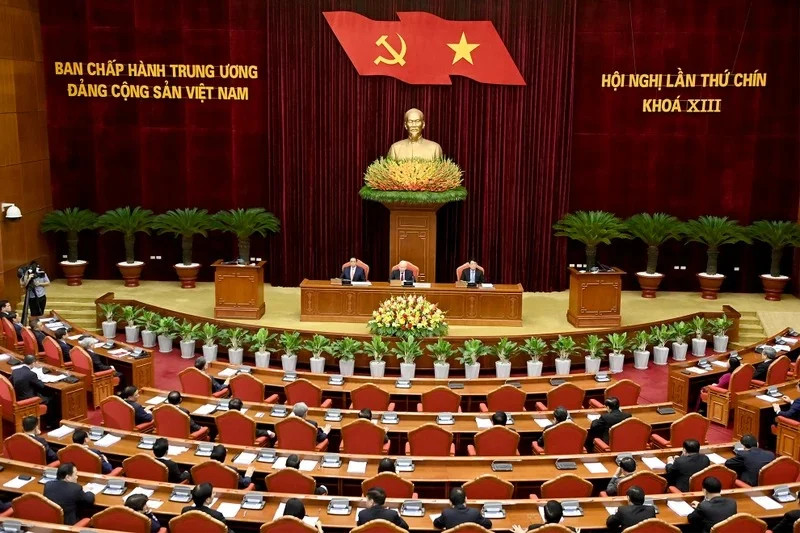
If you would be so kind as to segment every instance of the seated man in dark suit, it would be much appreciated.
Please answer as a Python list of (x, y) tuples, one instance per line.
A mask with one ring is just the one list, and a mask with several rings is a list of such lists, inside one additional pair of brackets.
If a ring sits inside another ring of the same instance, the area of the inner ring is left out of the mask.
[(395, 460), (387, 457), (385, 457), (379, 462), (378, 471), (379, 474), (383, 472), (389, 472), (396, 473), (396, 465)]
[[(372, 413), (371, 409), (367, 408), (365, 408), (360, 410), (358, 414), (358, 418), (363, 419), (370, 421), (372, 421)], [(387, 433), (384, 438), (384, 444), (390, 441)]]
[(609, 496), (617, 496), (617, 489), (619, 482), (631, 476), (635, 472), (636, 466), (636, 461), (631, 457), (623, 457), (620, 461), (617, 469), (607, 485), (606, 492)]
[(48, 442), (41, 436), (41, 432), (39, 424), (39, 420), (36, 416), (30, 415), (24, 418), (22, 422), (22, 427), (24, 432), (43, 445), (45, 449), (46, 458), (45, 459), (48, 464), (58, 460), (58, 456), (54, 450), (53, 451)]
[(433, 522), (434, 527), (441, 529), (449, 529), (464, 523), (474, 523), (491, 530), (492, 524), (491, 520), (482, 517), (479, 510), (466, 506), (466, 496), (462, 487), (454, 487), (450, 493), (450, 500), (452, 507), (443, 509), (441, 514)]
[(82, 486), (78, 482), (78, 474), (77, 469), (73, 463), (63, 463), (58, 467), (56, 479), (45, 484), (44, 489), (44, 496), (58, 505), (63, 509), (64, 515), (64, 523), (68, 525), (74, 525), (78, 520), (78, 510), (93, 505), (95, 497), (93, 493), (84, 491)]
[[(225, 388), (229, 385), (230, 377), (223, 382), (222, 382), (212, 377), (211, 380), (212, 390), (212, 394), (216, 394)], [(205, 358), (201, 356), (196, 359), (194, 364), (195, 368), (199, 370), (207, 375), (207, 370), (208, 364)]]
[[(227, 454), (227, 450), (225, 446), (221, 444), (217, 444), (213, 448), (209, 459), (215, 460), (222, 464), (225, 464)], [(247, 488), (252, 482), (252, 475), (255, 470), (255, 466), (252, 465), (247, 468), (244, 475), (239, 475), (238, 484), (238, 488), (241, 489)]]
[[(546, 429), (548, 429), (557, 425), (562, 422), (566, 421), (569, 417), (568, 411), (562, 406), (558, 406), (553, 412), (554, 419), (554, 423)], [(544, 435), (542, 434), (538, 439), (537, 443), (539, 447), (544, 447)]]
[(55, 339), (61, 349), (64, 363), (70, 362), (70, 352), (72, 348), (67, 342), (63, 340), (67, 333), (67, 330), (64, 328), (59, 328), (54, 334)]
[(349, 265), (345, 267), (342, 271), (341, 275), (341, 279), (344, 279), (357, 282), (366, 282), (366, 273), (364, 269), (360, 266), (358, 266), (356, 257), (352, 257), (349, 261)]
[(174, 461), (165, 457), (167, 453), (169, 445), (168, 440), (163, 437), (156, 439), (153, 448), (153, 453), (157, 460), (164, 464), (168, 469), (168, 483), (180, 483), (190, 479), (190, 472), (187, 470), (182, 470), (180, 466)]
[(735, 450), (735, 456), (725, 461), (725, 466), (736, 472), (740, 480), (752, 486), (758, 486), (758, 476), (761, 468), (776, 458), (773, 452), (759, 448), (756, 438), (750, 434), (746, 434), (741, 437), (740, 441), (744, 448), (743, 450)]
[(306, 418), (308, 410), (308, 406), (303, 402), (299, 402), (293, 406), (292, 413), (293, 415), (305, 420), (317, 428), (316, 440), (318, 444), (328, 438), (328, 434), (330, 430), (330, 425), (326, 425), (324, 428), (319, 428), (318, 424), (313, 420), (309, 420)]
[(605, 400), (604, 404), (607, 409), (606, 413), (601, 414), (599, 419), (592, 421), (587, 436), (586, 449), (591, 450), (595, 438), (599, 438), (608, 444), (610, 428), (616, 424), (630, 417), (630, 413), (621, 412), (618, 398), (614, 397), (610, 397)]
[(58, 422), (59, 414), (57, 409), (51, 405), (51, 398), (47, 387), (32, 369), (39, 366), (34, 355), (29, 355), (24, 356), (22, 363), (13, 367), (10, 378), (18, 401), (26, 400), (38, 396), (41, 400), (42, 405), (48, 406), (48, 410), (43, 419), (43, 425), (46, 427), (54, 427)]
[[(268, 439), (269, 443), (275, 440), (275, 433), (269, 430), (260, 429), (256, 428), (256, 438), (266, 437)], [(243, 408), (243, 403), (241, 399), (237, 398), (231, 398), (228, 405), (229, 410), (236, 411), (241, 411)]]
[(93, 371), (96, 373), (108, 370), (116, 370), (113, 366), (105, 364), (101, 358), (91, 349), (100, 341), (93, 337), (85, 337), (79, 341), (80, 347), (84, 349), (92, 360)]
[(408, 262), (403, 260), (398, 263), (398, 268), (391, 271), (390, 280), (400, 280), (404, 282), (415, 282), (415, 278), (413, 272), (407, 268), (408, 266)]
[(409, 527), (396, 510), (384, 508), (386, 496), (384, 489), (377, 487), (373, 487), (366, 493), (366, 504), (367, 508), (359, 512), (357, 519), (357, 525), (360, 526), (370, 521), (378, 519), (382, 519), (408, 531)]
[(693, 439), (688, 439), (683, 442), (683, 451), (681, 455), (668, 458), (666, 468), (666, 476), (668, 483), (683, 492), (689, 491), (689, 482), (692, 475), (709, 466), (710, 462), (709, 458), (705, 455), (699, 453), (700, 449), (700, 445), (698, 441)]
[(180, 392), (176, 391), (171, 391), (168, 395), (167, 400), (169, 404), (176, 407), (185, 414), (190, 417), (190, 434), (201, 430), (201, 426), (194, 421), (191, 417), (190, 412), (185, 408), (180, 405), (182, 401), (182, 396)]
[(106, 457), (106, 456), (96, 449), (90, 448), (86, 443), (88, 436), (87, 432), (81, 429), (76, 429), (72, 435), (72, 440), (74, 444), (77, 444), (86, 448), (100, 457), (101, 461), (101, 474), (107, 474), (109, 473), (114, 469)]
[[(796, 421), (800, 421), (800, 397), (794, 400), (792, 400), (788, 395), (783, 395), (782, 400), (790, 405), (787, 407), (782, 407), (777, 403), (772, 404), (776, 416), (780, 416), (791, 419)], [(799, 380), (797, 386), (800, 391), (800, 382)]]
[[(554, 500), (550, 500), (546, 504), (543, 511), (545, 522), (544, 524), (530, 524), (527, 529), (523, 529), (522, 526), (516, 525), (512, 525), (512, 533), (524, 533), (534, 531), (549, 524), (557, 524), (561, 522), (563, 515), (563, 508), (560, 502)], [(575, 531), (574, 528), (567, 526), (570, 530)]]
[(44, 326), (38, 318), (31, 318), (29, 321), (29, 326), (36, 339), (37, 343), (37, 348), (39, 352), (44, 351), (43, 342), (47, 335), (44, 330)]
[(780, 521), (775, 526), (771, 528), (772, 533), (793, 533), (794, 529), (794, 525), (797, 520), (800, 520), (800, 509), (797, 509), (786, 512)]
[(483, 271), (477, 268), (478, 266), (475, 260), (469, 260), (469, 266), (463, 270), (460, 277), (460, 281), (464, 281), (468, 283), (476, 284), (480, 284), (484, 283), (484, 276)]
[(491, 416), (492, 426), (499, 426), (506, 427), (508, 419), (508, 415), (503, 411), (497, 411)]
[[(300, 457), (296, 454), (291, 454), (287, 457), (285, 465), (287, 469), (288, 468), (296, 470), (300, 470), (300, 466), (301, 462)], [(325, 485), (317, 484), (315, 488), (314, 494), (319, 495), (328, 495), (328, 490)]]
[[(227, 525), (226, 519), (222, 513), (217, 510), (211, 509), (210, 505), (213, 499), (213, 486), (209, 483), (201, 483), (193, 488), (191, 492), (193, 505), (184, 507), (181, 512), (182, 514), (191, 511), (199, 511), (207, 514), (213, 518)], [(233, 533), (230, 527), (228, 527), (228, 533)]]
[(618, 507), (616, 513), (609, 516), (606, 522), (607, 529), (612, 533), (616, 533), (647, 519), (656, 517), (654, 506), (644, 505), (645, 495), (644, 491), (637, 485), (628, 489), (627, 494), (629, 505)]
[(765, 360), (754, 365), (754, 373), (752, 379), (756, 380), (765, 381), (767, 376), (767, 372), (770, 366), (777, 358), (777, 351), (771, 347), (765, 347), (762, 352), (762, 356), (766, 359)]
[(15, 330), (17, 338), (17, 342), (22, 340), (22, 326), (19, 322), (16, 314), (12, 309), (10, 302), (7, 300), (0, 300), (0, 317), (7, 318), (12, 324)]
[(737, 504), (734, 499), (721, 496), (721, 483), (716, 477), (710, 476), (704, 479), (702, 484), (703, 488), (704, 498), (701, 502), (694, 501), (690, 504), (696, 509), (686, 517), (694, 531), (698, 531), (704, 533), (709, 533), (713, 526), (737, 513)]
[(158, 533), (161, 528), (161, 524), (157, 518), (152, 512), (147, 505), (148, 501), (148, 497), (144, 494), (134, 494), (125, 499), (125, 506), (144, 515), (150, 519), (151, 523), (151, 527), (150, 529), (151, 533)]
[(153, 416), (149, 408), (145, 408), (140, 404), (138, 403), (139, 393), (138, 389), (134, 386), (128, 386), (123, 389), (120, 395), (123, 400), (134, 408), (135, 416), (135, 424), (137, 425), (153, 421)]

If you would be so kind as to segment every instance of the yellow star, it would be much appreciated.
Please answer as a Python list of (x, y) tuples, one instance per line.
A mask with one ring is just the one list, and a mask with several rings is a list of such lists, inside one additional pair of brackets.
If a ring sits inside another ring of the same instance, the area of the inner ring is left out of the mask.
[(474, 64), (470, 53), (481, 44), (474, 44), (468, 43), (468, 42), (463, 31), (459, 43), (449, 43), (447, 44), (455, 53), (452, 64), (455, 64), (458, 60), (464, 59), (471, 64)]

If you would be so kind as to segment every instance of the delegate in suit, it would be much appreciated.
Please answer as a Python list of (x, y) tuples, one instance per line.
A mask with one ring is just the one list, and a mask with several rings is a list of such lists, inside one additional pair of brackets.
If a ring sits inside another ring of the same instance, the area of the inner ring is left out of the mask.
[(617, 508), (616, 513), (609, 516), (606, 523), (607, 529), (613, 533), (621, 531), (640, 522), (651, 518), (655, 518), (655, 507), (644, 504), (645, 496), (644, 491), (640, 488), (635, 486), (627, 490), (627, 496), (630, 504)]
[(698, 441), (693, 439), (688, 439), (683, 442), (683, 453), (679, 456), (668, 458), (666, 469), (666, 477), (669, 484), (684, 492), (689, 492), (689, 484), (691, 476), (710, 465), (710, 459), (705, 455), (699, 453), (700, 449), (700, 445)]
[(735, 450), (735, 456), (725, 461), (725, 466), (736, 472), (740, 480), (749, 485), (754, 486), (758, 485), (758, 478), (760, 470), (767, 464), (775, 459), (775, 453), (759, 448), (756, 438), (750, 434), (742, 435), (740, 442), (745, 448), (741, 450)]
[(434, 527), (441, 529), (449, 529), (465, 523), (474, 523), (491, 530), (492, 524), (491, 520), (482, 517), (478, 509), (468, 507), (466, 504), (466, 496), (464, 490), (459, 487), (451, 489), (450, 496), (450, 500), (452, 507), (443, 509), (441, 515), (435, 519), (433, 523)]
[(220, 511), (210, 508), (213, 497), (213, 487), (210, 483), (206, 482), (195, 486), (191, 492), (192, 499), (194, 505), (186, 506), (182, 509), (181, 514), (193, 511), (197, 511), (202, 512), (221, 522), (226, 525), (228, 533), (233, 533), (233, 531), (227, 524), (225, 517)]
[(414, 275), (412, 271), (408, 269), (408, 262), (403, 260), (398, 263), (398, 268), (391, 271), (390, 280), (400, 280), (404, 282), (416, 282)]
[(384, 508), (386, 493), (382, 488), (374, 487), (366, 493), (366, 503), (367, 507), (358, 513), (357, 524), (359, 526), (373, 520), (382, 519), (408, 531), (409, 527), (396, 510)]
[(74, 463), (63, 463), (58, 467), (56, 479), (45, 484), (44, 489), (44, 496), (58, 505), (63, 509), (64, 515), (64, 523), (68, 525), (74, 525), (78, 520), (78, 510), (84, 507), (93, 505), (95, 497), (93, 493), (84, 491), (82, 486), (77, 482), (78, 478), (78, 473)]
[(711, 528), (718, 523), (732, 516), (737, 513), (737, 502), (733, 499), (720, 496), (722, 488), (721, 483), (716, 477), (710, 476), (704, 479), (703, 484), (704, 499), (700, 502), (692, 502), (692, 506), (696, 509), (686, 517), (689, 523), (694, 529), (692, 531), (699, 531), (703, 533), (710, 533)]
[(478, 269), (477, 261), (471, 260), (468, 267), (461, 272), (460, 281), (464, 281), (468, 283), (481, 284), (485, 282), (483, 270)]
[(608, 444), (610, 428), (616, 424), (630, 417), (630, 413), (621, 412), (618, 398), (614, 397), (610, 397), (605, 400), (604, 404), (608, 411), (602, 414), (599, 419), (592, 421), (587, 437), (586, 447), (587, 451), (592, 449), (594, 438), (599, 438)]
[(349, 265), (343, 269), (340, 278), (348, 280), (358, 282), (363, 282), (367, 281), (366, 277), (366, 273), (364, 269), (357, 264), (357, 259), (353, 257), (349, 261)]

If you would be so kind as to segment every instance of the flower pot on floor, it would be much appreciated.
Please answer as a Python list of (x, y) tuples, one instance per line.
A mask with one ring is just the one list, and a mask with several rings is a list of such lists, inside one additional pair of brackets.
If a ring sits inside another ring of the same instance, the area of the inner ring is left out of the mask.
[(254, 353), (255, 361), (255, 366), (258, 368), (268, 368), (271, 354), (269, 351), (258, 351)]
[(474, 379), (478, 378), (480, 370), (480, 363), (477, 362), (473, 364), (464, 364), (465, 372), (465, 379)]
[(527, 360), (527, 373), (528, 377), (538, 377), (542, 375), (543, 361), (537, 361)]
[(729, 343), (729, 337), (726, 335), (721, 336), (719, 335), (713, 335), (713, 351), (717, 353), (723, 353), (727, 351), (728, 341)]
[(139, 326), (126, 326), (125, 329), (126, 343), (135, 343), (139, 342)]
[(446, 362), (434, 362), (434, 374), (436, 379), (448, 379), (449, 375), (450, 364)]
[(507, 379), (510, 377), (511, 369), (511, 365), (510, 361), (495, 361), (496, 373), (496, 377), (502, 379)]
[(147, 348), (151, 348), (157, 346), (157, 337), (156, 333), (148, 330), (143, 330), (141, 333), (143, 347)]
[(602, 360), (598, 357), (585, 357), (585, 372), (589, 374), (595, 374), (599, 371)]
[(384, 377), (385, 371), (386, 362), (382, 360), (378, 361), (372, 360), (369, 364), (370, 372), (370, 376), (374, 378), (380, 378)]
[(355, 361), (354, 359), (345, 360), (340, 358), (339, 363), (340, 374), (344, 377), (349, 377), (354, 375), (354, 371)]
[(692, 338), (692, 355), (699, 357), (705, 356), (707, 341), (705, 338)]
[(102, 324), (102, 328), (103, 336), (108, 339), (114, 339), (116, 335), (117, 327), (117, 321), (103, 321)]
[(673, 361), (685, 361), (688, 350), (688, 343), (681, 343), (673, 342), (672, 347)]
[(669, 348), (665, 346), (653, 346), (653, 361), (655, 365), (662, 366), (668, 364)]
[(640, 370), (645, 370), (649, 367), (650, 350), (634, 350), (634, 368)]
[(295, 372), (296, 370), (297, 356), (293, 354), (282, 354), (281, 359), (282, 370), (285, 372)]
[(172, 337), (167, 336), (163, 335), (158, 335), (157, 340), (158, 338), (158, 345), (160, 353), (171, 353), (173, 345), (173, 341)]
[(636, 274), (641, 289), (643, 298), (655, 298), (657, 290), (664, 277), (664, 275), (660, 273), (648, 274), (645, 272), (639, 272)]
[(216, 361), (218, 349), (218, 345), (215, 344), (210, 346), (204, 344), (202, 347), (203, 356), (207, 362), (211, 362)]
[(138, 287), (141, 275), (141, 273), (145, 263), (141, 261), (135, 261), (131, 263), (125, 262), (116, 263), (123, 279), (125, 287)]
[(228, 353), (228, 359), (230, 364), (235, 365), (241, 365), (243, 362), (243, 358), (244, 348), (229, 348)]
[(78, 286), (82, 285), (82, 281), (87, 264), (87, 261), (81, 260), (74, 262), (64, 261), (60, 262), (61, 267), (68, 286)]
[(623, 371), (625, 355), (621, 353), (609, 353), (609, 372), (614, 373), (619, 373)]
[(325, 373), (325, 362), (326, 362), (324, 357), (310, 357), (310, 369), (312, 373), (321, 374)]
[(173, 265), (181, 283), (181, 288), (196, 288), (196, 282), (201, 265), (198, 263), (193, 263), (190, 265), (186, 265), (182, 263)]
[(566, 359), (556, 358), (555, 361), (556, 375), (567, 375), (570, 373), (571, 359)]
[(774, 277), (768, 274), (764, 274), (760, 276), (765, 294), (765, 299), (769, 301), (780, 301), (785, 288), (790, 279), (788, 276), (782, 276)]
[(180, 345), (181, 357), (185, 359), (189, 359), (193, 358), (195, 354), (196, 344), (196, 340), (185, 341), (181, 340)]
[(413, 379), (415, 376), (416, 363), (406, 363), (400, 362), (400, 368), (401, 378), (406, 379)]
[(709, 275), (705, 273), (698, 273), (697, 277), (699, 281), (701, 289), (701, 297), (704, 299), (717, 299), (720, 288), (725, 278), (725, 276), (721, 274)]

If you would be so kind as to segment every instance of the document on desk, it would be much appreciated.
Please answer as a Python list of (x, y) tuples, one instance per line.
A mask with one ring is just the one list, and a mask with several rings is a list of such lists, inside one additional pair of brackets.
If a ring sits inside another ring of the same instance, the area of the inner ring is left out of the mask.
[(318, 464), (317, 460), (308, 459), (304, 459), (300, 461), (299, 470), (302, 471), (312, 471), (316, 468)]
[(588, 414), (587, 415), (587, 419), (591, 421), (597, 420), (599, 419), (601, 415), (600, 414), (596, 414), (590, 413)]
[(48, 435), (54, 438), (61, 438), (74, 432), (76, 429), (68, 426), (62, 425), (60, 427), (49, 432)]
[(534, 422), (540, 427), (542, 428), (546, 428), (552, 425), (553, 424), (549, 419), (545, 418), (533, 418)]
[(108, 353), (112, 355), (119, 356), (126, 355), (129, 353), (127, 349), (123, 348), (117, 348), (119, 349), (110, 350)]
[(146, 401), (145, 404), (153, 405), (157, 405), (162, 403), (166, 401), (168, 397), (160, 396), (156, 396)]
[(189, 450), (189, 448), (188, 447), (172, 445), (168, 445), (168, 449), (167, 454), (169, 456), (173, 456), (180, 455)]
[(150, 509), (158, 509), (163, 504), (163, 500), (153, 499), (148, 499), (148, 500), (147, 504)]
[(365, 474), (367, 465), (367, 461), (350, 460), (347, 469), (347, 473)]
[(276, 470), (278, 470), (286, 468), (287, 457), (285, 456), (281, 456), (283, 457), (278, 457), (274, 462), (272, 468)]
[(706, 455), (712, 464), (723, 464), (725, 463), (725, 459), (723, 457), (716, 453), (708, 453)]
[(107, 485), (100, 483), (91, 482), (84, 485), (84, 489), (86, 492), (90, 492), (96, 495), (103, 491)]
[(763, 394), (759, 395), (755, 397), (763, 401), (771, 403), (777, 403), (782, 401), (781, 397), (776, 398)]
[(108, 447), (120, 441), (122, 438), (109, 433), (105, 435), (97, 441), (95, 442), (95, 446), (100, 447)]
[(666, 465), (663, 461), (656, 457), (642, 457), (641, 459), (643, 463), (653, 470), (660, 469), (665, 469)]
[(127, 501), (128, 498), (134, 495), (138, 494), (142, 494), (149, 498), (154, 492), (154, 489), (151, 489), (143, 487), (136, 487), (128, 494), (123, 497), (123, 501)]
[(480, 287), (480, 288), (485, 289), (493, 289), (494, 287), (495, 286), (491, 283), (482, 283)]
[(219, 372), (218, 375), (220, 377), (230, 377), (236, 374), (237, 370), (229, 367)]
[(667, 506), (674, 512), (681, 517), (685, 517), (692, 513), (694, 509), (690, 504), (682, 500), (667, 500)]
[(351, 285), (355, 287), (363, 287), (372, 286), (371, 282), (367, 281), (359, 282), (361, 281), (355, 281), (351, 282)]
[[(609, 515), (613, 515), (617, 513), (618, 507), (614, 506), (605, 506), (605, 510), (607, 511)], [(540, 507), (540, 511), (544, 519), (543, 512), (543, 508)]]
[(703, 374), (707, 372), (707, 370), (702, 369), (698, 367), (689, 367), (685, 369), (685, 370), (692, 373), (699, 374)]
[(252, 463), (257, 457), (256, 453), (242, 451), (233, 461), (234, 464), (239, 464), (248, 465)]
[(729, 365), (728, 361), (714, 360), (711, 364), (718, 366), (727, 368)]
[(415, 289), (416, 288), (427, 289), (431, 288), (431, 283), (427, 282), (418, 282), (414, 284)]
[(235, 517), (241, 508), (241, 504), (227, 502), (223, 502), (218, 505), (218, 510), (226, 519), (230, 519)]
[(583, 464), (587, 469), (590, 473), (594, 474), (607, 473), (608, 471), (606, 467), (602, 463), (598, 462), (584, 462)]
[(3, 484), (4, 487), (10, 488), (14, 488), (14, 489), (22, 487), (34, 479), (32, 475), (29, 479), (22, 480), (18, 476)]
[(782, 504), (774, 500), (768, 496), (752, 496), (751, 498), (753, 502), (754, 502), (766, 510), (775, 510), (783, 508)]
[(441, 513), (436, 513), (438, 514), (430, 514), (429, 516), (432, 521), (432, 522), (439, 518), (441, 515)]
[(487, 418), (475, 417), (475, 419), (478, 429), (484, 429), (491, 428), (492, 424), (491, 420)]
[(69, 340), (77, 340), (83, 335), (81, 334), (74, 334), (76, 335), (67, 336), (66, 338)]
[(192, 414), (199, 415), (207, 415), (213, 413), (216, 408), (216, 404), (205, 404), (193, 410)]

